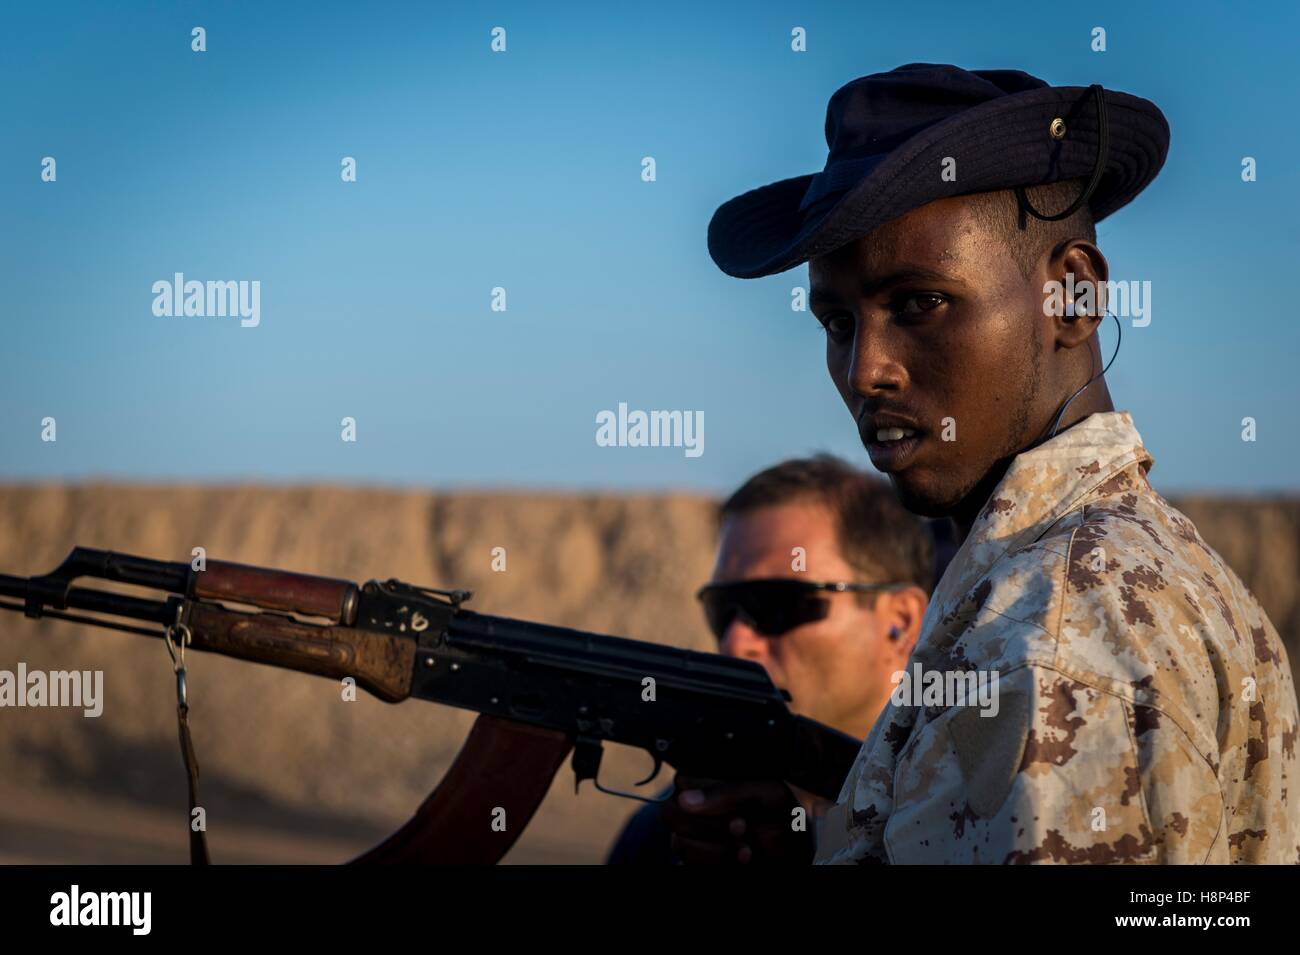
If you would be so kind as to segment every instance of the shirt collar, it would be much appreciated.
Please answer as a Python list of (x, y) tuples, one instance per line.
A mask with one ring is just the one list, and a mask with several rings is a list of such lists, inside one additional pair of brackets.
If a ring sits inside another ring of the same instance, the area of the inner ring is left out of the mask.
[(1147, 452), (1128, 412), (1104, 412), (1088, 416), (1043, 444), (1016, 456), (988, 500), (936, 589), (930, 608), (945, 614), (954, 598), (962, 598), (992, 567), (1004, 553), (1037, 539), (1053, 524), (1114, 475), (1136, 464), (1146, 473), (1155, 462)]

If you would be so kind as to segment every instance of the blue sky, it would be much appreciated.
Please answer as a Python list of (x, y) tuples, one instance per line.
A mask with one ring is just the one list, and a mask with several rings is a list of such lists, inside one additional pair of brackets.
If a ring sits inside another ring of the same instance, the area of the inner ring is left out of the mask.
[[(824, 448), (868, 464), (824, 369), (822, 332), (810, 315), (790, 312), (790, 287), (807, 283), (806, 267), (748, 283), (722, 275), (706, 254), (706, 224), (721, 201), (770, 181), (822, 168), (825, 101), (847, 80), (917, 60), (1026, 70), (1057, 84), (1099, 83), (1155, 100), (1174, 131), (1166, 170), (1136, 202), (1099, 226), (1114, 277), (1152, 281), (1152, 324), (1128, 331), (1109, 380), (1118, 405), (1131, 411), (1157, 462), (1152, 478), (1161, 490), (1299, 490), (1300, 334), (1283, 292), (1300, 254), (1295, 5), (1221, 4), (705, 4), (602, 5), (257, 3), (4, 4), (0, 23), (0, 288), (4, 289), (0, 389), (0, 479), (311, 480), (449, 486), (723, 490), (778, 458)], [(151, 285), (180, 271), (190, 278), (260, 280), (262, 324), (153, 316)], [(631, 408), (703, 411), (706, 450), (597, 447), (595, 416), (625, 401)], [(808, 53), (790, 52), (791, 27), (807, 28)], [(1108, 52), (1089, 50), (1091, 27), (1107, 28)], [(1240, 161), (1256, 156), (1260, 181), (1242, 183)], [(506, 27), (508, 53), (490, 52), (492, 27)], [(340, 181), (341, 157), (357, 158), (358, 182)], [(41, 157), (57, 158), (57, 183), (40, 181)], [(191, 52), (191, 27), (206, 27), (208, 52)], [(1240, 441), (1242, 417), (1258, 419), (1258, 441)], [(357, 442), (339, 440), (342, 417), (357, 419)], [(490, 310), (492, 287), (507, 288), (508, 311)], [(657, 159), (657, 182), (641, 181), (641, 157)], [(39, 440), (43, 417), (57, 419), (57, 442)]]

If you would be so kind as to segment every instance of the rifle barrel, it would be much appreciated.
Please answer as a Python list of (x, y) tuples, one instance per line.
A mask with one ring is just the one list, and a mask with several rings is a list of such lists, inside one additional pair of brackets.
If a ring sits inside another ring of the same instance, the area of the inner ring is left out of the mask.
[[(86, 588), (72, 587), (66, 593), (66, 608), (90, 611), (167, 625), (174, 620), (175, 613), (168, 601), (151, 600)], [(25, 600), (28, 595), (28, 578), (0, 575), (0, 595)], [(0, 602), (0, 608), (22, 612), (26, 607)], [(50, 611), (43, 608), (41, 615), (53, 615)]]

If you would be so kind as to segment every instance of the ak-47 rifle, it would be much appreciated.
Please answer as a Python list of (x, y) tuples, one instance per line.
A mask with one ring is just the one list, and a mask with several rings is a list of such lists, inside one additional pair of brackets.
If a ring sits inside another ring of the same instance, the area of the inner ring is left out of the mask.
[[(199, 571), (190, 565), (77, 547), (54, 572), (30, 578), (0, 575), (0, 603), (0, 608), (165, 638), (176, 662), (182, 754), (190, 772), (191, 808), (196, 804), (197, 771), (186, 723), (185, 647), (337, 679), (349, 678), (390, 704), (413, 697), (476, 711), (481, 714), (451, 768), (408, 824), (354, 862), (496, 863), (528, 824), (570, 749), (577, 785), (587, 778), (603, 793), (643, 798), (603, 787), (597, 778), (604, 740), (642, 748), (655, 760), (648, 784), (666, 762), (683, 774), (723, 779), (781, 779), (818, 796), (835, 799), (861, 745), (857, 739), (794, 714), (759, 663), (472, 612), (463, 607), (471, 593), (410, 586), (397, 580), (354, 582), (211, 560)], [(152, 600), (71, 585), (84, 576), (165, 591), (164, 600)], [(190, 835), (194, 861), (207, 861), (202, 836)], [(508, 832), (489, 825), (494, 809), (505, 809)], [(133, 626), (110, 617), (152, 623), (156, 629)]]

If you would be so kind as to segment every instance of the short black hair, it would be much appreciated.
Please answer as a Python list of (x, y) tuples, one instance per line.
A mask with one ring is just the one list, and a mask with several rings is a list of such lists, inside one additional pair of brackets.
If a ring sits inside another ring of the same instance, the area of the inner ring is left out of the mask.
[[(985, 226), (999, 235), (1015, 260), (1023, 277), (1028, 278), (1043, 252), (1068, 239), (1081, 238), (1095, 245), (1096, 239), (1095, 225), (1089, 205), (1085, 203), (1069, 217), (1058, 221), (1043, 221), (1025, 212), (1025, 229), (1020, 228), (1019, 204), (1014, 191), (1008, 190), (969, 194), (973, 210)], [(1083, 180), (1075, 179), (1027, 187), (1025, 193), (1033, 207), (1042, 214), (1053, 215), (1069, 207), (1081, 193), (1085, 185)]]
[(835, 520), (837, 542), (844, 559), (866, 578), (865, 583), (912, 583), (931, 594), (934, 581), (933, 539), (923, 523), (901, 506), (891, 487), (832, 454), (822, 453), (811, 457), (790, 459), (755, 474), (719, 506), (718, 518), (719, 526), (729, 517), (767, 506), (807, 501), (823, 504)]

